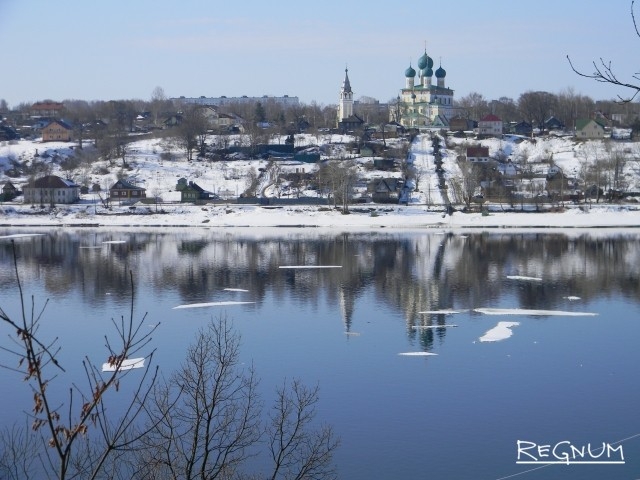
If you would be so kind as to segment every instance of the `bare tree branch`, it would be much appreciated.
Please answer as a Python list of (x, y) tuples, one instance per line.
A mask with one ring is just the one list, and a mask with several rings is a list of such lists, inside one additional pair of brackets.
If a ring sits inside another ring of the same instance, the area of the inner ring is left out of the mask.
[[(621, 103), (627, 103), (633, 101), (640, 92), (640, 83), (631, 82), (618, 79), (618, 78), (612, 67), (611, 61), (606, 61), (601, 57), (598, 62), (593, 61), (594, 72), (589, 74), (579, 71), (573, 64), (568, 54), (566, 57), (572, 70), (579, 76), (603, 83), (607, 83), (629, 89), (635, 91), (631, 97), (624, 97), (617, 95)], [(635, 0), (631, 1), (631, 15), (635, 32), (638, 37), (640, 37), (640, 33), (636, 19), (634, 9)], [(640, 82), (640, 73), (634, 73), (631, 77), (635, 82)]]

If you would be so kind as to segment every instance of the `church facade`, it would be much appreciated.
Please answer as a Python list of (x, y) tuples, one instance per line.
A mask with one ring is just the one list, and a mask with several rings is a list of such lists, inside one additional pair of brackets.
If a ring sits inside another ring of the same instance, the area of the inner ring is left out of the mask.
[(351, 131), (361, 127), (364, 123), (363, 119), (354, 114), (353, 104), (354, 106), (353, 93), (348, 75), (348, 69), (345, 67), (345, 77), (340, 92), (337, 115), (337, 128), (342, 131), (345, 132)]
[(401, 90), (394, 108), (390, 108), (390, 121), (399, 123), (406, 128), (426, 129), (431, 128), (448, 128), (448, 122), (455, 114), (454, 99), (454, 91), (445, 85), (446, 72), (441, 65), (434, 72), (433, 68), (434, 64), (433, 60), (426, 52), (419, 58), (417, 65), (417, 71), (410, 65), (405, 71), (405, 86)]

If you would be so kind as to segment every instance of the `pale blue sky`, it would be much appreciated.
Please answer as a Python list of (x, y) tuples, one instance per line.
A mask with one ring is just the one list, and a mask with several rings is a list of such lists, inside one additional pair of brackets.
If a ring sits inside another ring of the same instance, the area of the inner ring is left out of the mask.
[(385, 101), (395, 97), (404, 85), (404, 70), (424, 52), (425, 41), (429, 55), (447, 71), (446, 83), (458, 98), (476, 90), (490, 100), (504, 95), (516, 99), (524, 91), (541, 90), (557, 93), (570, 87), (595, 99), (609, 99), (628, 92), (575, 76), (565, 58), (568, 53), (576, 65), (590, 73), (592, 61), (604, 56), (626, 79), (638, 69), (636, 53), (640, 44), (630, 17), (630, 1), (565, 0), (525, 2), (513, 0), (453, 0), (437, 2), (351, 1), (324, 0), (316, 2), (299, 1), (137, 0), (0, 0), (0, 96), (12, 105), (48, 98), (98, 100), (138, 98), (148, 100), (157, 85), (169, 96), (241, 96), (281, 95), (298, 96), (303, 103), (336, 104), (346, 64), (356, 100), (365, 95)]

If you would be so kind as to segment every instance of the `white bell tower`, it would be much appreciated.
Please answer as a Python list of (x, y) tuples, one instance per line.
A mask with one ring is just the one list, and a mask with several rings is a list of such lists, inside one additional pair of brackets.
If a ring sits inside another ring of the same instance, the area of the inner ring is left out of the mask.
[(348, 76), (348, 68), (345, 68), (345, 76), (340, 92), (340, 96), (338, 108), (338, 122), (339, 122), (353, 115), (353, 94)]

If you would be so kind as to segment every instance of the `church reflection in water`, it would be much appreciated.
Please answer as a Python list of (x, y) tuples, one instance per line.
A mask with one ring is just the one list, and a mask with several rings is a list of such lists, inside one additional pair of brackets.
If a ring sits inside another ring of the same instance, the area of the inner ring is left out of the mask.
[[(515, 299), (518, 308), (531, 309), (539, 308), (552, 309), (566, 303), (567, 292), (586, 301), (614, 293), (633, 299), (639, 298), (640, 245), (637, 234), (626, 233), (599, 235), (586, 231), (563, 233), (454, 232), (414, 231), (403, 233), (376, 232), (318, 233), (307, 230), (273, 230), (266, 236), (252, 234), (251, 229), (230, 231), (197, 229), (141, 230), (42, 230), (43, 235), (15, 241), (21, 276), (27, 282), (35, 278), (43, 284), (47, 294), (53, 296), (73, 290), (88, 305), (99, 306), (107, 294), (124, 299), (130, 296), (129, 277), (131, 271), (135, 284), (146, 286), (161, 295), (167, 291), (177, 292), (184, 303), (201, 301), (206, 292), (228, 288), (248, 290), (243, 300), (260, 303), (269, 295), (274, 298), (289, 297), (302, 304), (313, 305), (320, 297), (339, 306), (346, 332), (353, 332), (358, 300), (366, 293), (395, 311), (402, 312), (408, 336), (418, 338), (424, 350), (429, 350), (436, 339), (446, 337), (450, 310), (466, 310), (493, 304), (497, 298), (509, 296)], [(8, 240), (0, 243), (0, 291), (8, 291), (14, 284), (12, 247)], [(282, 265), (305, 266), (341, 266), (333, 269), (280, 269)], [(533, 282), (512, 282), (509, 277), (527, 277), (541, 280)]]

